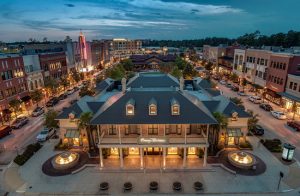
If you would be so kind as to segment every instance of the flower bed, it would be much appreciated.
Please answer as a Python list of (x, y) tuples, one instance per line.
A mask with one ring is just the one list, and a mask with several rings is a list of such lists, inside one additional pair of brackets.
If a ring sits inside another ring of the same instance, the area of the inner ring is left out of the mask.
[(283, 149), (282, 150), (281, 141), (278, 139), (271, 139), (273, 140), (268, 139), (264, 140), (263, 139), (259, 141), (271, 152), (280, 153), (281, 153)]

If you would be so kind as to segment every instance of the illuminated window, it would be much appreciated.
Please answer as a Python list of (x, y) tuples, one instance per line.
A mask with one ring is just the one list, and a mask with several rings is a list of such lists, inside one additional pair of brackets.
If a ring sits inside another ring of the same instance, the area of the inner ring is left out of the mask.
[(173, 98), (171, 101), (171, 114), (174, 115), (180, 115), (180, 106), (177, 100)]
[(157, 115), (157, 104), (156, 100), (152, 98), (149, 103), (149, 115)]
[(134, 115), (134, 109), (135, 101), (132, 99), (131, 99), (127, 102), (126, 107), (126, 115)]

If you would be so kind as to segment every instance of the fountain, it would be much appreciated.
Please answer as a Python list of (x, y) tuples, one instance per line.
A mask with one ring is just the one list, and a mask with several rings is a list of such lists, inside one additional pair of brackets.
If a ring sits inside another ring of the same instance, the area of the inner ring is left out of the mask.
[(76, 152), (64, 152), (57, 155), (53, 158), (51, 162), (54, 168), (60, 170), (68, 169), (71, 168), (77, 164), (79, 160), (79, 154)]
[(246, 152), (240, 151), (233, 151), (228, 154), (228, 159), (231, 164), (236, 167), (242, 169), (252, 169), (256, 162), (256, 161), (255, 157), (251, 154)]

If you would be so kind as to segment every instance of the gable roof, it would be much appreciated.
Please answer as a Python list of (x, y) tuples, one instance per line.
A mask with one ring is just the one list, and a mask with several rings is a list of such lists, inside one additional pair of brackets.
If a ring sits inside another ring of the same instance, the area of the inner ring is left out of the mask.
[[(196, 105), (190, 101), (183, 95), (177, 91), (129, 91), (121, 97), (113, 104), (101, 113), (99, 113), (91, 120), (91, 124), (217, 124), (217, 121), (211, 116), (201, 109)], [(135, 115), (126, 116), (126, 103), (131, 99), (135, 99)], [(171, 106), (170, 102), (173, 98), (177, 100), (180, 105), (180, 115), (173, 116), (171, 113)], [(149, 101), (154, 98), (157, 102), (157, 115), (149, 115), (148, 107)]]
[(69, 114), (72, 113), (75, 115), (75, 118), (79, 118), (82, 112), (83, 112), (77, 103), (72, 104), (70, 107), (67, 108), (64, 108), (62, 112), (58, 115), (56, 119), (67, 119), (69, 118)]
[(141, 74), (128, 84), (128, 87), (135, 88), (154, 88), (173, 87), (178, 87), (179, 85), (178, 81), (168, 75), (164, 74), (157, 73), (153, 74), (149, 73), (150, 74)]

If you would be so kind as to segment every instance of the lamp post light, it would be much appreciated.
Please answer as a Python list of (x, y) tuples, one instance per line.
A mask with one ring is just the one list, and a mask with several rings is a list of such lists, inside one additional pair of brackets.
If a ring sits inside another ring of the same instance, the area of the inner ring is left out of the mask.
[(288, 143), (284, 143), (283, 147), (282, 158), (284, 161), (288, 161), (288, 162), (292, 161), (294, 153), (296, 147)]
[(284, 176), (284, 173), (280, 171), (279, 175), (280, 174), (279, 176), (279, 180), (277, 188), (278, 191), (280, 186), (281, 180)]

